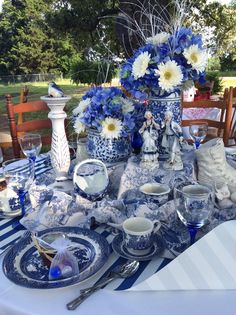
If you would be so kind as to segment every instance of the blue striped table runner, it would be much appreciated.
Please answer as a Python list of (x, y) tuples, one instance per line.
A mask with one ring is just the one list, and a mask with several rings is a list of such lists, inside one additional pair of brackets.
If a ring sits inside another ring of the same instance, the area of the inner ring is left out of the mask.
[[(130, 288), (131, 286), (136, 285), (149, 277), (161, 269), (170, 262), (170, 260), (158, 257), (156, 257), (150, 261), (140, 262), (140, 266), (136, 274), (131, 277), (127, 279), (123, 279), (117, 280), (113, 283), (109, 284), (106, 288), (116, 290), (124, 290)], [(13, 243), (23, 235), (24, 231), (23, 227), (20, 225), (18, 223), (19, 218), (15, 218), (11, 219), (0, 219), (0, 250), (4, 249), (4, 248)], [(110, 249), (111, 253), (109, 258), (107, 262), (103, 267), (98, 274), (94, 276), (92, 280), (90, 281), (90, 285), (94, 284), (102, 277), (111, 269), (120, 264), (125, 262), (126, 260), (113, 252), (111, 244), (114, 237), (110, 232), (106, 230), (104, 226), (99, 226), (94, 230), (104, 236), (107, 240), (110, 245)], [(39, 159), (37, 159), (35, 169), (36, 176), (41, 174), (50, 170), (51, 168), (48, 155), (41, 155)]]

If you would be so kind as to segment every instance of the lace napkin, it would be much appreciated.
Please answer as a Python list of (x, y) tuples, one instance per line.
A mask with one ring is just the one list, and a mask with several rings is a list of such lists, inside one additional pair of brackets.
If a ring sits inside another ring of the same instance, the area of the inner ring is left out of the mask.
[(30, 190), (30, 198), (32, 205), (32, 207), (20, 221), (21, 224), (27, 229), (31, 231), (37, 232), (45, 229), (60, 226), (74, 226), (89, 227), (89, 223), (87, 215), (83, 211), (83, 207), (80, 207), (72, 197), (64, 192), (54, 191), (49, 190), (46, 186), (37, 186)]

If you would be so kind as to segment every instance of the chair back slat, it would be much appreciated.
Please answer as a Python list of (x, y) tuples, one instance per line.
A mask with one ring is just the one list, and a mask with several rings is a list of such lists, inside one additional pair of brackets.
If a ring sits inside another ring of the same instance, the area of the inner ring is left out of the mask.
[(23, 122), (22, 124), (17, 125), (17, 132), (27, 132), (35, 130), (47, 129), (51, 129), (52, 125), (50, 120), (46, 119), (47, 120), (36, 120)]
[(207, 123), (209, 127), (222, 129), (224, 128), (225, 124), (224, 122), (210, 120), (208, 119), (203, 119), (199, 120), (195, 119), (197, 120), (183, 120), (181, 125), (183, 126), (181, 127), (185, 127), (190, 126), (190, 124), (194, 122), (196, 124)]
[(45, 111), (49, 111), (49, 109), (44, 101), (30, 101), (32, 102), (22, 103), (21, 103), (14, 105), (14, 112), (15, 114), (22, 113), (32, 112)]

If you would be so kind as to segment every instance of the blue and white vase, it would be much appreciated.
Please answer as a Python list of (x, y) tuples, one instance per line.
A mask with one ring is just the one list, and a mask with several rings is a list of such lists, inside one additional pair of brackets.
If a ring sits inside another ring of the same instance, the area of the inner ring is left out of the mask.
[[(181, 102), (180, 91), (177, 91), (172, 93), (168, 96), (150, 97), (148, 101), (148, 105), (145, 110), (150, 110), (152, 113), (156, 122), (161, 126), (161, 124), (164, 120), (164, 115), (166, 111), (171, 111), (173, 114), (173, 121), (177, 122), (180, 126), (181, 124), (182, 117), (181, 106)], [(159, 158), (160, 159), (165, 159), (169, 156), (168, 155), (165, 151), (165, 150), (161, 145), (162, 138), (161, 134), (159, 134), (158, 143), (157, 148), (158, 146)]]
[(98, 131), (93, 129), (89, 129), (87, 139), (87, 153), (91, 158), (98, 159), (104, 162), (112, 163), (121, 161), (126, 160), (129, 156), (131, 152), (131, 144), (129, 136), (125, 137), (120, 137), (117, 139), (109, 139), (102, 137)]
[(146, 106), (146, 110), (150, 110), (153, 114), (156, 122), (161, 125), (161, 123), (164, 119), (164, 113), (167, 111), (171, 111), (173, 114), (173, 120), (179, 124), (181, 124), (181, 119), (182, 115), (181, 110), (181, 100), (180, 93), (178, 92), (174, 92), (169, 95), (170, 96), (151, 97), (149, 98), (149, 102), (147, 108)]

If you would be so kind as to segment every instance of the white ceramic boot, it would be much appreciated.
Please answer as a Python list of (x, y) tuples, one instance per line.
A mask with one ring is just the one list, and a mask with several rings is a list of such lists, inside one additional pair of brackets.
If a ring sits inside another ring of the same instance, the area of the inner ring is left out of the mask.
[(201, 145), (199, 149), (195, 151), (197, 161), (198, 171), (198, 175), (197, 175), (199, 183), (212, 183), (216, 181), (216, 178), (225, 181), (231, 191), (236, 191), (236, 169), (235, 169), (227, 163), (224, 146), (223, 140), (220, 138), (215, 138)]

